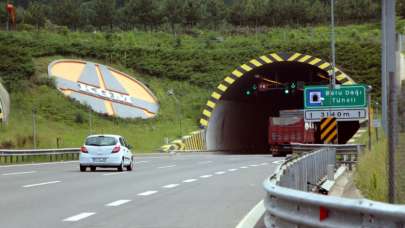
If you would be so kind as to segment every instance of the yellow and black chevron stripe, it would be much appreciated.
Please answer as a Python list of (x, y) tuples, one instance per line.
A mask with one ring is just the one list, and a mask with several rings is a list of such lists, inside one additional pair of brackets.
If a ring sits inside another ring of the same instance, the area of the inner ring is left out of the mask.
[(320, 137), (321, 141), (325, 144), (336, 143), (336, 142), (338, 138), (338, 127), (336, 118), (332, 117), (326, 117), (328, 118), (323, 118), (320, 123)]
[(190, 135), (183, 136), (181, 140), (179, 139), (173, 141), (168, 144), (164, 145), (160, 148), (160, 150), (165, 152), (172, 151), (203, 151), (206, 149), (205, 136), (205, 130), (201, 130), (199, 131), (195, 131), (190, 133)]
[[(267, 65), (278, 62), (297, 62), (309, 64), (317, 67), (322, 70), (326, 71), (331, 77), (332, 73), (332, 69), (333, 69), (331, 64), (321, 59), (312, 56), (299, 53), (284, 53), (280, 52), (262, 56), (252, 60), (240, 66), (236, 69), (229, 75), (215, 88), (206, 104), (202, 114), (202, 118), (200, 119), (200, 123), (202, 127), (207, 127), (213, 111), (216, 107), (217, 103), (228, 89), (233, 84), (238, 80), (245, 76), (248, 72), (261, 67)], [(342, 84), (354, 84), (355, 82), (347, 75), (337, 68), (335, 68), (336, 80)]]

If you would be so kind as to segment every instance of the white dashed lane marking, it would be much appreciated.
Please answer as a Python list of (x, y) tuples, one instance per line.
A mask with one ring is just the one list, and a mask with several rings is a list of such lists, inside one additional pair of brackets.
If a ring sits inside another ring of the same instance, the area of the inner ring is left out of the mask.
[(63, 220), (63, 221), (70, 222), (75, 222), (88, 217), (93, 215), (97, 213), (94, 212), (86, 212), (73, 216), (72, 216)]
[(170, 189), (170, 188), (174, 188), (180, 185), (178, 184), (171, 184), (163, 186), (163, 188)]
[(132, 200), (119, 200), (112, 202), (108, 204), (106, 204), (106, 206), (111, 207), (116, 207), (127, 203), (131, 201)]
[(167, 165), (169, 166), (164, 166), (158, 167), (158, 169), (162, 169), (175, 167), (177, 165)]
[(147, 163), (149, 163), (149, 161), (135, 161), (134, 164)]
[(62, 182), (60, 181), (49, 181), (51, 182), (46, 182), (34, 184), (32, 184), (21, 186), (24, 188), (36, 187), (39, 186), (53, 184)]
[(245, 166), (242, 166), (239, 168), (243, 169), (247, 169), (249, 167)]
[(198, 164), (208, 164), (213, 162), (211, 161), (200, 161), (202, 162), (198, 162)]
[(200, 176), (200, 178), (209, 178), (213, 176), (214, 175), (204, 175)]
[(217, 175), (222, 175), (226, 173), (223, 171), (219, 171), (214, 173)]
[(233, 172), (239, 170), (237, 169), (228, 169), (229, 172)]
[(114, 172), (112, 173), (108, 173), (102, 175), (107, 176), (118, 175), (125, 174), (125, 172)]
[(279, 164), (283, 163), (283, 160), (277, 160), (279, 161), (274, 161), (271, 163), (275, 164)]
[(256, 167), (260, 165), (257, 164), (253, 164), (248, 166), (252, 167)]
[(184, 183), (189, 183), (197, 181), (197, 179), (186, 179), (188, 180), (183, 180)]
[(159, 191), (145, 191), (147, 192), (139, 193), (138, 196), (147, 196), (152, 195), (158, 192)]
[(7, 173), (1, 174), (4, 176), (19, 175), (25, 174), (29, 174), (36, 173), (36, 171), (29, 171), (25, 172), (19, 172)]

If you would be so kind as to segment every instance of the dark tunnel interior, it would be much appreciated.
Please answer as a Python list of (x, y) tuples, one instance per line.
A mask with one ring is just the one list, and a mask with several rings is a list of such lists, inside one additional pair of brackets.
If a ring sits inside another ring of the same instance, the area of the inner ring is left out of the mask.
[[(303, 85), (327, 85), (329, 82), (328, 73), (312, 65), (296, 62), (280, 62), (271, 64), (252, 70), (234, 83), (225, 93), (217, 105), (211, 116), (207, 129), (207, 146), (209, 150), (227, 151), (231, 151), (239, 153), (268, 153), (269, 149), (268, 140), (268, 125), (269, 117), (279, 117), (279, 110), (295, 110), (304, 108), (303, 93)], [(338, 140), (340, 144), (346, 143), (356, 132), (359, 127), (359, 121), (349, 121), (347, 122), (339, 122), (338, 127)], [(259, 87), (264, 84), (269, 88), (264, 91)], [(292, 89), (295, 84), (295, 89)]]

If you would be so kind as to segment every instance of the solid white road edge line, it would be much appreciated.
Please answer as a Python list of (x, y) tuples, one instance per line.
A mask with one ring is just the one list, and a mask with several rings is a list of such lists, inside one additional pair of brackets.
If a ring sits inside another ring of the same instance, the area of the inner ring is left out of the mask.
[(183, 180), (184, 183), (189, 183), (197, 181), (197, 179), (186, 179), (188, 180)]
[(39, 163), (24, 164), (8, 165), (1, 165), (0, 168), (15, 167), (33, 166), (52, 165), (62, 164), (75, 163), (79, 163), (78, 159), (77, 161), (72, 161), (56, 162)]
[(105, 206), (110, 207), (116, 207), (127, 203), (131, 201), (132, 200), (118, 200), (116, 201), (115, 201), (105, 205)]
[(62, 182), (60, 181), (49, 181), (51, 182), (46, 182), (34, 184), (27, 185), (21, 186), (24, 188), (34, 187), (39, 186), (58, 183)]
[(236, 227), (237, 228), (251, 228), (255, 227), (258, 222), (265, 212), (264, 200), (262, 200), (242, 219)]
[(142, 193), (136, 194), (139, 196), (148, 196), (156, 193), (159, 191), (155, 191), (151, 190), (153, 191), (147, 191)]
[(179, 186), (179, 184), (171, 184), (163, 186), (163, 188), (168, 188), (166, 189), (173, 188)]
[(19, 172), (7, 173), (1, 174), (4, 176), (18, 175), (27, 174), (36, 173), (36, 171), (27, 171), (25, 172)]
[(63, 220), (63, 221), (70, 222), (75, 222), (88, 217), (93, 215), (97, 213), (94, 212), (86, 212), (73, 216), (72, 216)]

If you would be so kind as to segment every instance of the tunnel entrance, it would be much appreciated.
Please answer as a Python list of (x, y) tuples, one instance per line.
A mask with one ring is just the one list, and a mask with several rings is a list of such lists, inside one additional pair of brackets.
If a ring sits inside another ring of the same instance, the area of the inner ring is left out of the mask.
[[(297, 57), (295, 61), (282, 61), (285, 59), (290, 60), (295, 54), (288, 58), (285, 54), (279, 54), (277, 59), (272, 54), (266, 58), (272, 62), (267, 63), (261, 58), (251, 62), (242, 66), (236, 70), (220, 84), (207, 104), (207, 108), (204, 112), (205, 118), (201, 119), (201, 124), (206, 127), (206, 133), (207, 149), (243, 153), (269, 153), (268, 134), (269, 117), (280, 117), (280, 110), (300, 110), (304, 109), (303, 92), (304, 85), (329, 85), (330, 64), (312, 57), (306, 57), (306, 62)], [(339, 122), (339, 143), (346, 143), (355, 133), (359, 127), (359, 121)], [(338, 83), (352, 83), (351, 79), (339, 71), (339, 78)], [(319, 66), (323, 65), (324, 69)]]

